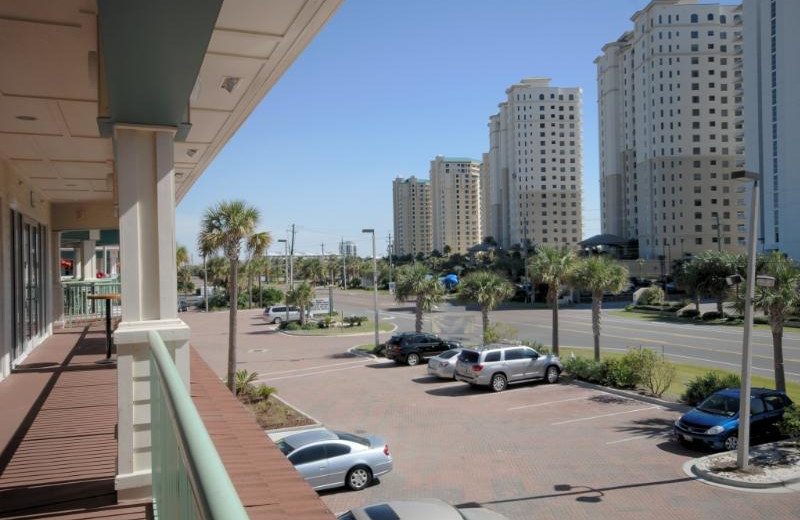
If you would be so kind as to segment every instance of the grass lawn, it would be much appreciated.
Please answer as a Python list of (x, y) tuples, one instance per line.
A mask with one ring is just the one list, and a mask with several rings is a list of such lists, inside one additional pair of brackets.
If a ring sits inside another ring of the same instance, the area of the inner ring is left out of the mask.
[[(686, 384), (691, 380), (712, 370), (722, 373), (731, 373), (733, 372), (720, 369), (712, 369), (707, 367), (677, 363), (673, 363), (677, 369), (676, 377), (663, 396), (669, 399), (678, 400), (685, 390)], [(580, 349), (573, 347), (563, 347), (560, 354), (562, 359), (566, 361), (572, 352), (577, 357), (593, 358), (593, 352), (592, 348)], [(752, 375), (752, 387), (759, 387), (774, 388), (774, 380), (768, 377), (757, 375)], [(796, 402), (800, 402), (800, 382), (792, 381), (787, 381), (787, 392), (791, 399)], [(618, 352), (605, 352), (601, 351), (601, 359), (608, 358), (621, 358), (623, 354)]]
[[(742, 322), (730, 322), (722, 320), (718, 320), (704, 321), (691, 318), (678, 317), (673, 313), (643, 312), (638, 311), (610, 310), (609, 315), (616, 317), (651, 322), (655, 322), (687, 323), (698, 325), (716, 325), (738, 327), (742, 327)], [(770, 330), (770, 326), (765, 324), (754, 324), (754, 329), (759, 330)], [(800, 328), (785, 325), (784, 330), (788, 332), (800, 332)]]
[[(319, 336), (328, 336), (343, 335), (361, 333), (370, 333), (374, 332), (373, 320), (367, 320), (359, 326), (337, 326), (324, 329), (317, 328), (306, 330), (284, 330), (285, 333), (292, 335)], [(396, 327), (392, 322), (382, 321), (378, 323), (380, 332), (392, 332)]]

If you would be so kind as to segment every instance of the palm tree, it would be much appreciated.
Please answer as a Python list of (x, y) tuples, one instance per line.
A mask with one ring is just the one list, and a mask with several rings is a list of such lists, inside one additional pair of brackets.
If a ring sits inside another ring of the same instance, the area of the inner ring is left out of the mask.
[(600, 328), (601, 310), (604, 292), (609, 292), (617, 294), (623, 290), (628, 280), (629, 273), (625, 267), (606, 256), (599, 256), (593, 255), (579, 261), (572, 271), (570, 278), (571, 285), (577, 288), (590, 291), (592, 295), (592, 328), (594, 340), (594, 357), (596, 362), (600, 360)]
[(300, 308), (300, 321), (301, 325), (305, 325), (306, 312), (314, 296), (314, 289), (306, 282), (305, 282), (286, 292), (285, 298), (288, 305), (294, 305)]
[(248, 255), (247, 268), (248, 298), (248, 308), (252, 308), (252, 281), (253, 275), (256, 271), (256, 266), (253, 262), (254, 259), (263, 257), (272, 242), (272, 238), (269, 232), (260, 232), (251, 234), (246, 240), (246, 246)]
[(430, 275), (427, 268), (421, 262), (402, 266), (398, 269), (396, 275), (395, 298), (397, 302), (403, 302), (410, 297), (415, 297), (415, 329), (417, 333), (421, 333), (423, 328), (423, 314), (432, 311), (434, 305), (443, 301), (444, 289), (437, 279)]
[(558, 325), (558, 298), (561, 287), (567, 282), (576, 260), (575, 252), (571, 249), (542, 246), (529, 261), (529, 270), (533, 279), (538, 283), (545, 283), (548, 287), (547, 297), (552, 307), (552, 353), (558, 356), (559, 350)]
[(238, 292), (238, 276), (239, 258), (243, 242), (247, 241), (252, 234), (259, 221), (259, 210), (243, 201), (238, 200), (220, 202), (215, 206), (207, 209), (202, 220), (199, 240), (203, 245), (203, 250), (215, 251), (222, 249), (230, 264), (229, 289), (229, 328), (227, 382), (230, 391), (235, 393), (236, 347)]
[(482, 329), (484, 343), (488, 342), (487, 335), (490, 329), (489, 314), (497, 305), (514, 294), (514, 287), (503, 277), (493, 271), (476, 271), (466, 276), (459, 285), (459, 293), (464, 300), (476, 303), (480, 306), (482, 317)]
[(761, 273), (775, 278), (774, 287), (765, 287), (757, 286), (753, 301), (755, 307), (762, 310), (768, 317), (773, 339), (774, 370), (776, 390), (786, 392), (782, 343), (784, 322), (788, 314), (800, 306), (800, 266), (791, 259), (774, 250), (765, 259)]
[(229, 273), (230, 272), (228, 260), (225, 257), (213, 256), (207, 260), (207, 271), (213, 287), (224, 287), (228, 285)]
[(178, 245), (176, 249), (176, 266), (179, 268), (189, 262), (189, 256), (188, 251), (186, 247), (182, 245)]

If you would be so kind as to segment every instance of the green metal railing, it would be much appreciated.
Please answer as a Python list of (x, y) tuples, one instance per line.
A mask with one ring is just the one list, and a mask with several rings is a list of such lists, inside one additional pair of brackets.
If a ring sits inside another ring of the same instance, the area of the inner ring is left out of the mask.
[(151, 349), (150, 362), (150, 382), (152, 465), (152, 487), (155, 518), (164, 520), (181, 519), (245, 520), (249, 518), (212, 441), (162, 339), (156, 331), (149, 331), (148, 336)]
[[(121, 293), (121, 284), (120, 279), (101, 281), (68, 281), (62, 282), (64, 303), (64, 319), (66, 324), (93, 319), (100, 319), (105, 317), (105, 307), (103, 302), (97, 302), (90, 300), (88, 296), (96, 294)], [(121, 316), (121, 306), (112, 301), (112, 316)]]

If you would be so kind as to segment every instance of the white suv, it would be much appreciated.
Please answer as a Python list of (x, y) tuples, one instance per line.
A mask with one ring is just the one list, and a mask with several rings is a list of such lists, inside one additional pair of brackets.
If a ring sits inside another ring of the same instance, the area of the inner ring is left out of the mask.
[(300, 312), (300, 308), (293, 306), (288, 306), (288, 320), (287, 317), (287, 306), (283, 305), (278, 306), (273, 306), (269, 307), (264, 310), (264, 317), (267, 322), (275, 324), (280, 324), (287, 321), (300, 321), (301, 316)]
[(455, 379), (475, 385), (489, 386), (493, 391), (498, 392), (506, 389), (508, 385), (520, 382), (543, 379), (548, 383), (556, 383), (563, 368), (558, 357), (550, 354), (540, 355), (536, 350), (522, 345), (490, 344), (480, 347), (463, 349), (459, 355), (455, 369)]

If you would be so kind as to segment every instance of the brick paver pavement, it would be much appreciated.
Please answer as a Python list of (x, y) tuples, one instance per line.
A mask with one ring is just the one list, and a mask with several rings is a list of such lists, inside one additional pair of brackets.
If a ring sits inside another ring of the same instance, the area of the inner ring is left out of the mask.
[[(381, 360), (368, 360), (343, 356), (347, 346), (369, 342), (371, 337), (331, 338), (298, 338), (267, 331), (256, 311), (244, 311), (240, 317), (240, 365), (259, 372), (266, 382), (277, 388), (282, 397), (331, 427), (358, 433), (373, 433), (387, 438), (396, 467), (377, 484), (359, 493), (342, 490), (322, 492), (324, 502), (335, 512), (383, 500), (434, 496), (455, 504), (479, 503), (515, 519), (626, 519), (661, 518), (795, 519), (800, 517), (800, 493), (768, 494), (729, 490), (692, 481), (681, 469), (686, 461), (701, 454), (681, 448), (667, 436), (677, 413), (644, 403), (569, 384), (517, 386), (499, 394), (469, 388), (467, 384), (429, 379), (425, 366), (408, 367)], [(219, 374), (224, 371), (227, 314), (186, 313), (181, 316), (192, 326), (193, 344)]]

